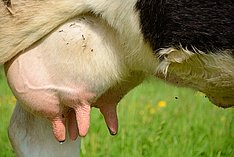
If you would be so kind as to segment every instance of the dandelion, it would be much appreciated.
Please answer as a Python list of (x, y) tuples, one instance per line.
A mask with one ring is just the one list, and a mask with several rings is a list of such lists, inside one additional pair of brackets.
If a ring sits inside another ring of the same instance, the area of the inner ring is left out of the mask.
[(157, 105), (160, 109), (161, 108), (166, 107), (167, 103), (164, 101), (159, 101)]
[(226, 121), (226, 117), (224, 116), (223, 115), (220, 119), (221, 122), (225, 123)]
[(156, 113), (156, 109), (152, 107), (151, 107), (149, 111), (150, 114), (153, 115)]
[(9, 104), (13, 104), (14, 106), (16, 102), (16, 98), (13, 96), (11, 96), (7, 98), (7, 103)]
[(13, 106), (16, 102), (16, 98), (13, 96), (7, 96), (5, 97), (1, 97), (0, 100), (0, 104), (13, 104)]

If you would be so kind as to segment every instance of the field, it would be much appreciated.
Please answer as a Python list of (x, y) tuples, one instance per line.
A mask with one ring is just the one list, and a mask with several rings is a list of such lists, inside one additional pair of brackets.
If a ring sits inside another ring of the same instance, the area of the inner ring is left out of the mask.
[[(119, 118), (119, 133), (115, 136), (110, 136), (106, 127), (102, 116), (97, 109), (93, 109), (91, 116), (91, 127), (88, 136), (82, 140), (81, 153), (81, 157), (234, 157), (234, 109), (222, 109), (212, 105), (202, 93), (182, 88), (177, 88), (166, 84), (160, 81), (150, 78), (141, 85), (129, 93), (120, 103), (118, 108)], [(10, 157), (15, 156), (13, 152), (7, 136), (7, 128), (12, 111), (14, 107), (15, 101), (6, 83), (3, 73), (0, 68), (0, 153), (0, 157)]]

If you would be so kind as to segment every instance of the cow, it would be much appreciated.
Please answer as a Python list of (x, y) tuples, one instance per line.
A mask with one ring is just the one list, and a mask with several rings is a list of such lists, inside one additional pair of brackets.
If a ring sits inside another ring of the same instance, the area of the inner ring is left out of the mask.
[[(219, 1), (217, 0), (151, 0), (130, 0), (126, 1), (120, 0), (60, 0), (56, 1), (52, 0), (45, 1), (31, 0), (12, 0), (11, 3), (1, 2), (1, 13), (0, 20), (2, 24), (0, 27), (0, 63), (4, 63), (9, 60), (21, 51), (25, 49), (43, 37), (55, 28), (73, 17), (83, 14), (91, 14), (99, 17), (105, 21), (118, 35), (116, 36), (126, 50), (129, 52), (127, 56), (132, 58), (132, 63), (129, 63), (132, 70), (147, 71), (154, 68), (154, 75), (179, 86), (189, 87), (204, 92), (215, 105), (223, 107), (230, 107), (234, 105), (234, 70), (233, 66), (234, 44), (233, 36), (234, 20), (233, 12), (234, 6), (232, 0)], [(154, 59), (154, 64), (151, 64), (152, 59)]]
[[(57, 27), (73, 17), (85, 14), (95, 16), (103, 21), (107, 23), (108, 27), (116, 33), (112, 38), (119, 42), (122, 52), (126, 52), (120, 64), (124, 62), (131, 71), (139, 71), (144, 73), (153, 75), (175, 85), (193, 88), (206, 94), (210, 101), (216, 105), (224, 108), (234, 106), (234, 53), (233, 49), (234, 43), (233, 36), (234, 24), (233, 15), (234, 6), (232, 0), (226, 0), (221, 2), (217, 0), (197, 0), (193, 1), (189, 0), (131, 0), (127, 1), (119, 0), (72, 0), (68, 1), (62, 0), (55, 1), (51, 0), (46, 1), (30, 0), (20, 0), (0, 4), (1, 10), (0, 21), (5, 24), (0, 26), (0, 63), (5, 63), (10, 60), (20, 52), (47, 35), (49, 33)], [(85, 127), (84, 131), (82, 135), (86, 135), (87, 127)]]
[[(117, 134), (118, 128), (118, 122), (116, 110), (117, 104), (127, 92), (142, 82), (146, 75), (145, 73), (138, 71), (131, 71), (123, 60), (127, 52), (122, 50), (119, 41), (114, 38), (115, 32), (111, 29), (99, 18), (86, 15), (72, 19), (54, 30), (48, 35), (20, 53), (5, 64), (5, 69), (8, 82), (13, 92), (17, 99), (17, 103), (10, 122), (9, 131), (9, 138), (17, 156), (23, 157), (52, 156), (78, 156), (80, 148), (80, 140), (77, 135), (85, 136), (88, 132), (90, 108), (91, 106), (99, 108), (104, 117), (111, 135)], [(64, 144), (60, 145), (54, 138), (51, 131), (59, 142)], [(68, 132), (66, 136), (66, 123)]]

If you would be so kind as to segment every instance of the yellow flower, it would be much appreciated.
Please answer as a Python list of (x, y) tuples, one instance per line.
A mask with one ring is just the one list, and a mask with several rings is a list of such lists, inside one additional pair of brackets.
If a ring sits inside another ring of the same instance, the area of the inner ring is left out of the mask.
[(15, 105), (16, 101), (16, 98), (13, 96), (5, 96), (7, 97), (0, 98), (0, 104), (10, 104)]
[(161, 108), (166, 107), (167, 103), (164, 101), (159, 101), (158, 103), (158, 107)]
[(151, 107), (149, 111), (151, 115), (152, 115), (156, 113), (156, 109), (152, 107), (152, 109)]
[(225, 123), (226, 122), (226, 118), (227, 117), (223, 116), (220, 118), (221, 122)]

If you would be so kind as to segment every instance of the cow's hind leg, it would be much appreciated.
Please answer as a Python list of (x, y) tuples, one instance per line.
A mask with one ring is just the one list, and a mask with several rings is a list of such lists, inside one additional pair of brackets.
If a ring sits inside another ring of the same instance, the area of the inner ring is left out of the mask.
[(28, 112), (24, 110), (18, 102), (17, 103), (11, 118), (10, 123), (8, 130), (9, 137), (14, 150), (17, 156), (22, 157), (67, 157), (78, 157), (80, 149), (80, 138), (75, 141), (71, 141), (68, 137), (67, 139), (63, 144), (59, 144), (57, 140), (54, 138), (52, 130), (51, 125), (47, 120), (40, 117), (35, 116)]

